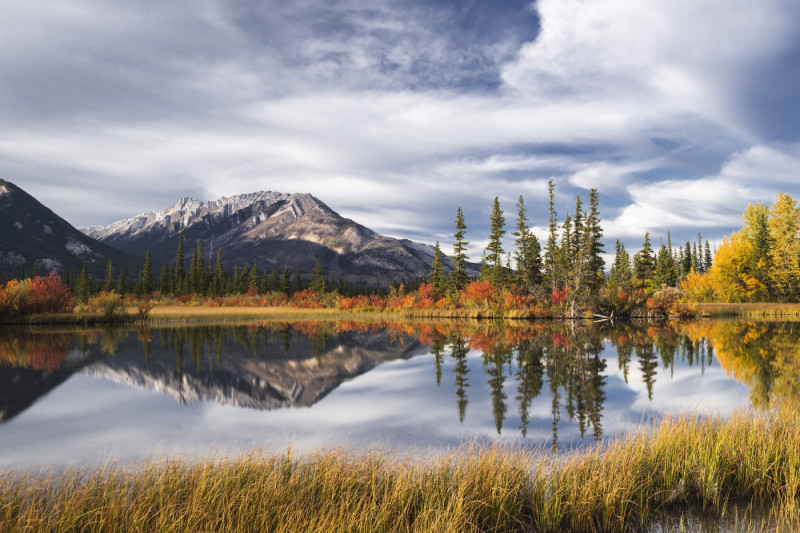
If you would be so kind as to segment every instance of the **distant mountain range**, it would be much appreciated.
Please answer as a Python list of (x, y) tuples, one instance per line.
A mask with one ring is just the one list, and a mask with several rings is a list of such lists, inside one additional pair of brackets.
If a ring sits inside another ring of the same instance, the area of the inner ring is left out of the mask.
[(135, 274), (142, 265), (142, 259), (100, 242), (85, 235), (27, 193), (10, 182), (0, 179), (0, 274), (18, 276), (24, 271), (28, 276), (35, 270), (42, 275), (54, 271), (63, 272), (71, 269), (77, 272), (86, 264), (91, 273), (99, 276), (105, 271), (108, 259), (131, 274)]
[[(225, 267), (250, 265), (257, 261), (260, 269), (289, 268), (293, 273), (297, 267), (305, 275), (311, 274), (318, 259), (328, 275), (338, 279), (344, 276), (352, 283), (366, 284), (424, 277), (430, 273), (434, 254), (434, 247), (406, 240), (385, 237), (349, 219), (344, 218), (311, 194), (289, 194), (273, 192), (257, 192), (205, 202), (185, 197), (172, 206), (160, 211), (145, 213), (104, 226), (95, 226), (81, 231), (105, 244), (141, 257), (150, 249), (155, 267), (164, 262), (174, 263), (180, 232), (184, 235), (185, 265), (190, 259), (198, 240), (202, 244), (204, 259), (213, 261), (217, 250), (222, 247)], [(445, 259), (445, 271), (452, 269), (449, 259)]]
[[(142, 214), (107, 225), (78, 230), (17, 186), (0, 179), (0, 274), (6, 277), (32, 273), (34, 269), (39, 273), (77, 271), (85, 264), (95, 277), (104, 277), (108, 259), (112, 260), (116, 272), (122, 267), (129, 277), (134, 277), (142, 266), (147, 250), (151, 252), (155, 273), (163, 262), (175, 263), (179, 236), (182, 231), (184, 239), (184, 262), (187, 267), (199, 240), (205, 261), (214, 261), (218, 250), (223, 249), (224, 267), (251, 265), (256, 261), (261, 270), (289, 268), (293, 274), (298, 267), (303, 277), (309, 277), (318, 260), (329, 276), (337, 280), (346, 277), (349, 283), (371, 285), (426, 277), (431, 272), (435, 248), (429, 245), (383, 236), (352, 220), (344, 218), (311, 194), (290, 194), (274, 192), (259, 192), (205, 201), (185, 197), (167, 209)], [(478, 264), (469, 264), (470, 275), (478, 275)], [(445, 256), (444, 271), (452, 270), (452, 263)]]

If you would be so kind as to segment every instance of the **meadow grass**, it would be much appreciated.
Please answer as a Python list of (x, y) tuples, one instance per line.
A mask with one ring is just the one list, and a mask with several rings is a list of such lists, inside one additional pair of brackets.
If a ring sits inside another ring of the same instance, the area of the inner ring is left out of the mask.
[(0, 531), (355, 531), (359, 532), (564, 531), (641, 531), (665, 512), (675, 514), (690, 509), (719, 517), (743, 502), (770, 510), (770, 520), (789, 530), (797, 526), (800, 483), (800, 421), (794, 413), (775, 411), (761, 413), (741, 411), (724, 420), (721, 416), (672, 417), (606, 444), (562, 455), (497, 447), (475, 448), (429, 459), (414, 459), (378, 451), (362, 452), (333, 449), (302, 455), (252, 453), (238, 457), (155, 461), (132, 467), (112, 465), (97, 469), (71, 470), (57, 474), (7, 473), (0, 477)]
[(757, 318), (789, 318), (800, 317), (800, 304), (786, 303), (689, 303), (685, 304), (679, 304), (682, 308), (687, 310), (698, 316), (711, 317), (734, 317)]

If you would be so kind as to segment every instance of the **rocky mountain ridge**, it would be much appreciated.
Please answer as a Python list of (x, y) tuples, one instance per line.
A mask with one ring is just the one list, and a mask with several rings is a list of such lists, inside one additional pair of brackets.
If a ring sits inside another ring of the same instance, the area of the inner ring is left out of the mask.
[[(198, 240), (210, 262), (218, 249), (222, 248), (226, 268), (257, 263), (261, 269), (281, 268), (299, 269), (302, 275), (309, 276), (318, 260), (329, 275), (337, 279), (345, 277), (351, 282), (371, 284), (426, 277), (430, 272), (434, 254), (433, 246), (380, 235), (372, 230), (340, 215), (314, 196), (303, 193), (288, 194), (269, 191), (262, 191), (207, 201), (184, 198), (166, 209), (145, 213), (104, 226), (96, 226), (82, 230), (89, 236), (134, 255), (143, 256), (149, 249), (156, 265), (163, 262), (174, 263), (179, 235), (183, 233), (185, 254), (184, 261), (188, 261)], [(453, 266), (445, 259), (445, 271)]]

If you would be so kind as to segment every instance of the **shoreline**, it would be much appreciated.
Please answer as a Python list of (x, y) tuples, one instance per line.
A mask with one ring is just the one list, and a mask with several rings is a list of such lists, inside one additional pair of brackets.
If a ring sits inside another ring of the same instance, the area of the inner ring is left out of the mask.
[(310, 308), (279, 306), (261, 306), (155, 305), (143, 319), (138, 316), (136, 306), (126, 306), (126, 315), (108, 318), (99, 313), (78, 312), (37, 314), (20, 317), (16, 320), (0, 322), (0, 326), (11, 325), (154, 325), (179, 323), (234, 322), (263, 319), (341, 319), (376, 320), (399, 319), (487, 320), (532, 321), (561, 321), (582, 320), (627, 322), (634, 320), (668, 321), (675, 320), (692, 320), (710, 318), (757, 318), (800, 319), (800, 304), (768, 303), (679, 303), (680, 316), (617, 316), (604, 316), (588, 312), (575, 315), (534, 312), (530, 310), (471, 309), (416, 309), (381, 311), (352, 311), (335, 308)]

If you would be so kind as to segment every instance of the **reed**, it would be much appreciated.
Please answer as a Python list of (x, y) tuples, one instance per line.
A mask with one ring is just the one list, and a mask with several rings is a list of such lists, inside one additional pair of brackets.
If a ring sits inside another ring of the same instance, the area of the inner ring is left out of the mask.
[(800, 304), (786, 303), (687, 303), (685, 304), (680, 304), (680, 308), (688, 311), (695, 315), (710, 317), (734, 317), (757, 318), (777, 318), (790, 319), (800, 317)]
[(795, 413), (777, 410), (764, 413), (741, 411), (728, 418), (690, 415), (668, 418), (615, 441), (564, 455), (499, 447), (476, 448), (422, 461), (378, 451), (360, 453), (335, 448), (304, 455), (251, 453), (239, 457), (153, 461), (137, 467), (108, 466), (95, 470), (71, 470), (58, 474), (8, 473), (0, 477), (0, 531), (393, 531), (642, 531), (664, 516), (681, 516), (682, 511), (693, 510), (704, 516), (732, 515), (742, 502), (767, 511), (758, 524), (746, 523), (746, 527), (794, 529), (800, 510), (800, 420)]

